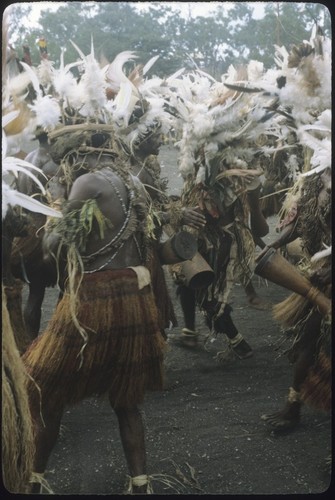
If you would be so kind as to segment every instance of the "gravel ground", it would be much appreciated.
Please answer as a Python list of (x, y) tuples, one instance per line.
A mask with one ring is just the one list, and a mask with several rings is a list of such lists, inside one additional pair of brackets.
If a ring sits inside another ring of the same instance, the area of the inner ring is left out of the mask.
[[(327, 491), (331, 484), (331, 476), (325, 464), (331, 453), (331, 415), (318, 412), (307, 407), (303, 408), (301, 424), (295, 431), (277, 436), (272, 434), (260, 417), (264, 413), (268, 413), (282, 408), (292, 379), (292, 368), (282, 352), (282, 333), (272, 317), (271, 310), (255, 310), (248, 305), (243, 288), (236, 283), (232, 296), (233, 318), (239, 330), (253, 347), (254, 356), (244, 361), (230, 360), (221, 365), (214, 359), (216, 352), (227, 347), (222, 336), (208, 346), (201, 342), (197, 348), (185, 348), (179, 343), (178, 336), (183, 325), (180, 306), (176, 297), (175, 288), (167, 271), (166, 276), (180, 326), (168, 332), (170, 349), (165, 358), (166, 375), (165, 390), (161, 393), (149, 393), (142, 408), (146, 427), (148, 473), (154, 477), (153, 484), (155, 494), (242, 495), (276, 495), (319, 494)], [(67, 410), (64, 417), (60, 436), (49, 462), (46, 477), (54, 493), (58, 495), (119, 495), (124, 491), (127, 469), (122, 450), (115, 416), (104, 398), (93, 398)], [(176, 151), (164, 146), (161, 151), (162, 175), (168, 177), (171, 194), (179, 194), (181, 179), (176, 174)], [(287, 290), (259, 278), (255, 277), (254, 284), (260, 296), (273, 303), (279, 302), (289, 294)], [(43, 308), (42, 330), (49, 319), (56, 301), (57, 291), (49, 288)], [(198, 312), (197, 323), (201, 338), (204, 342), (208, 333), (201, 316)], [(265, 241), (273, 240), (276, 221), (274, 217), (269, 219), (271, 230)]]

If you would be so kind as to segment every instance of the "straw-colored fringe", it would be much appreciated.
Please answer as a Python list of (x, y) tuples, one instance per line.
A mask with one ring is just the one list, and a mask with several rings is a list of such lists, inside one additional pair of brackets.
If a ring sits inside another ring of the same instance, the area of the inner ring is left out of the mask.
[(7, 490), (13, 493), (27, 494), (29, 490), (29, 482), (33, 467), (34, 447), (32, 422), (29, 408), (26, 388), (27, 378), (25, 369), (16, 346), (7, 308), (4, 287), (2, 287), (2, 461), (3, 483)]
[(54, 494), (54, 492), (51, 488), (48, 482), (44, 477), (44, 473), (42, 473), (32, 472), (32, 477), (31, 475), (30, 483), (38, 483), (40, 486), (40, 494), (46, 493), (47, 494)]
[(15, 280), (13, 286), (4, 286), (4, 288), (6, 299), (7, 309), (9, 316), (16, 345), (20, 354), (22, 354), (26, 349), (31, 341), (25, 327), (23, 316), (22, 307), (22, 289), (23, 285), (20, 280)]
[[(142, 401), (146, 390), (161, 389), (163, 376), (162, 356), (165, 342), (159, 331), (157, 313), (152, 292), (142, 290), (140, 294), (134, 288), (137, 284), (137, 277), (132, 277), (129, 282), (129, 273), (115, 280), (115, 271), (97, 273), (97, 277), (84, 278), (84, 295), (78, 298), (81, 302), (77, 315), (78, 320), (89, 333), (81, 365), (78, 355), (84, 343), (72, 319), (69, 301), (67, 296), (59, 303), (45, 333), (32, 344), (24, 356), (24, 360), (32, 377), (41, 388), (44, 399), (56, 405), (59, 400), (65, 404), (71, 404), (91, 395), (110, 391), (115, 404), (126, 405)], [(113, 287), (119, 288), (119, 293), (113, 291)]]
[(304, 297), (296, 293), (293, 293), (281, 302), (272, 307), (273, 318), (277, 321), (284, 327), (292, 327), (305, 316), (312, 306), (310, 302)]

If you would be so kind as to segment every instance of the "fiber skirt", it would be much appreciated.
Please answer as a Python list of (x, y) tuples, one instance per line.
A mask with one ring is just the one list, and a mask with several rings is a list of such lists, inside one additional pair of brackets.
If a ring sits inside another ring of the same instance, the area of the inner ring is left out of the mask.
[(132, 269), (108, 270), (85, 275), (79, 289), (78, 298), (77, 319), (89, 336), (84, 348), (85, 341), (74, 323), (71, 315), (69, 295), (65, 294), (59, 303), (44, 333), (34, 340), (22, 358), (33, 381), (29, 385), (30, 396), (41, 397), (43, 406), (47, 405), (48, 409), (73, 404), (87, 397), (108, 392), (114, 407), (127, 407), (142, 403), (146, 390), (161, 390), (163, 385), (163, 358), (165, 342), (160, 332), (154, 296), (149, 285), (139, 290), (137, 276)]

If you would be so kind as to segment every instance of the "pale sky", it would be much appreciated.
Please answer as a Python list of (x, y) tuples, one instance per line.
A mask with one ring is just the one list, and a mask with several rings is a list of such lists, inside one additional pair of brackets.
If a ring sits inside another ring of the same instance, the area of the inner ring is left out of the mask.
[[(228, 10), (235, 2), (158, 2), (134, 2), (137, 8), (147, 9), (151, 4), (160, 3), (166, 3), (169, 5), (179, 9), (186, 18), (191, 11), (192, 17), (199, 16), (205, 16), (214, 9), (219, 4), (224, 4)], [(66, 4), (68, 2), (59, 2), (47, 1), (45, 2), (17, 2), (20, 3), (27, 3), (33, 5), (32, 13), (26, 20), (29, 25), (36, 25), (41, 10), (49, 9), (52, 10), (57, 10), (59, 6)], [(263, 17), (264, 9), (264, 4), (261, 2), (248, 2), (254, 5), (254, 17), (259, 18)]]

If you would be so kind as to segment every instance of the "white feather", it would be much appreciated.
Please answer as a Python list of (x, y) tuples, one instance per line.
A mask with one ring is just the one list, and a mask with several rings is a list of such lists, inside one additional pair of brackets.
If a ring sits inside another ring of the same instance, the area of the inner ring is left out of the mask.
[(47, 96), (39, 96), (34, 100), (32, 105), (28, 105), (35, 115), (36, 125), (41, 126), (44, 130), (49, 131), (53, 130), (59, 123), (61, 116), (61, 110), (57, 100), (51, 96), (45, 95)]
[(91, 42), (91, 53), (86, 56), (83, 53), (75, 43), (71, 40), (72, 45), (75, 47), (82, 59), (84, 70), (77, 88), (82, 105), (80, 112), (83, 116), (94, 118), (101, 118), (103, 115), (103, 111), (107, 104), (106, 90), (107, 84), (105, 78), (105, 72), (101, 69), (99, 64), (94, 55), (93, 39)]
[(137, 96), (133, 94), (133, 88), (129, 81), (125, 81), (120, 83), (120, 88), (118, 93), (113, 102), (113, 116), (118, 125), (127, 127), (131, 115), (133, 111), (138, 100)]
[(31, 197), (16, 190), (11, 188), (4, 182), (2, 182), (2, 220), (5, 217), (9, 206), (20, 206), (23, 208), (33, 212), (41, 213), (48, 216), (60, 218), (62, 215), (61, 213)]
[(325, 257), (331, 256), (332, 254), (332, 246), (327, 246), (325, 249), (315, 253), (311, 258), (311, 262), (315, 262)]
[(142, 71), (144, 76), (147, 72), (148, 72), (158, 59), (159, 57), (159, 55), (152, 57), (144, 66)]
[(134, 52), (130, 51), (123, 51), (116, 56), (112, 62), (103, 69), (104, 74), (110, 88), (115, 91), (119, 90), (121, 82), (130, 82), (132, 88), (135, 95), (138, 93), (135, 85), (131, 82), (123, 71), (123, 67), (125, 63), (133, 60), (138, 57)]

